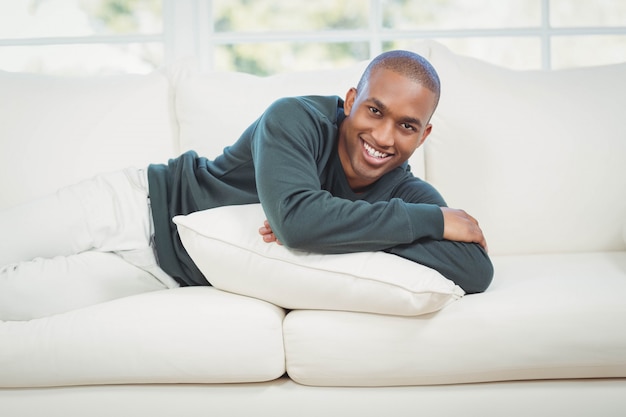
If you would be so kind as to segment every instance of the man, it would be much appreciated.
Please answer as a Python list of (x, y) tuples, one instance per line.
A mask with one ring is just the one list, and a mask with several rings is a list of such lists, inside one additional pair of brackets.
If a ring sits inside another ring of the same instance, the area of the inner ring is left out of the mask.
[[(220, 206), (261, 202), (268, 219), (259, 231), (267, 243), (279, 242), (292, 248), (323, 253), (341, 253), (378, 250), (390, 252), (438, 270), (469, 293), (484, 291), (492, 281), (493, 269), (486, 252), (487, 244), (477, 221), (463, 211), (448, 208), (436, 189), (412, 175), (406, 162), (432, 131), (430, 120), (439, 100), (440, 84), (436, 72), (423, 57), (403, 50), (383, 53), (371, 62), (356, 87), (349, 90), (344, 101), (337, 97), (297, 97), (278, 100), (213, 162), (190, 151), (164, 165), (151, 165), (146, 172), (131, 170), (95, 179), (63, 190), (44, 205), (22, 207), (10, 215), (28, 221), (39, 211), (48, 215), (45, 225), (59, 224), (76, 232), (65, 236), (27, 235), (0, 253), (0, 278), (0, 304), (12, 305), (0, 311), (0, 318), (31, 316), (20, 310), (13, 293), (22, 291), (27, 297), (51, 270), (53, 286), (73, 275), (81, 275), (65, 285), (84, 286), (89, 302), (178, 285), (210, 285), (183, 248), (171, 218), (177, 215)], [(117, 269), (113, 278), (99, 278), (91, 263)], [(74, 308), (77, 301), (61, 303), (33, 316)], [(42, 253), (34, 253), (28, 241), (49, 241)], [(38, 256), (48, 256), (48, 260), (28, 260)], [(47, 293), (40, 288), (41, 302)]]

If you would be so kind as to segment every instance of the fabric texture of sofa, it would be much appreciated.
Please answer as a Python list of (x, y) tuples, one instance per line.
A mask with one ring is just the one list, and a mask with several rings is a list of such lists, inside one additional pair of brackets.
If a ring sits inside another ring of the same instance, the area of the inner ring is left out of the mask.
[[(553, 416), (622, 416), (626, 411), (626, 305), (621, 298), (626, 292), (626, 132), (622, 122), (626, 101), (626, 63), (559, 71), (513, 71), (457, 55), (435, 42), (416, 43), (414, 50), (430, 59), (442, 79), (442, 99), (433, 120), (433, 133), (410, 160), (414, 172), (437, 187), (451, 207), (463, 208), (478, 218), (487, 238), (496, 273), (491, 287), (483, 294), (467, 295), (436, 272), (388, 254), (321, 255), (298, 253), (261, 242), (254, 226), (264, 213), (255, 205), (201, 212), (176, 219), (183, 241), (202, 270), (214, 275), (215, 287), (180, 288), (137, 295), (26, 322), (0, 322), (0, 414), (9, 416), (54, 415), (252, 415), (349, 416), (408, 415)], [(343, 94), (357, 82), (366, 62), (343, 69), (277, 75), (265, 78), (236, 73), (199, 73), (186, 63), (143, 76), (64, 78), (0, 72), (0, 208), (12, 206), (98, 173), (167, 160), (189, 149), (213, 158), (274, 100), (283, 96)], [(224, 229), (239, 225), (241, 230), (229, 239), (205, 225), (217, 218), (224, 220)]]

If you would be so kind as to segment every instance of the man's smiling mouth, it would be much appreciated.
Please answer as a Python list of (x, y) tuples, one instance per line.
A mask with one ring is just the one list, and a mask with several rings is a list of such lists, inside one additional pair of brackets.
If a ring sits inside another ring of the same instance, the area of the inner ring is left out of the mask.
[(390, 156), (390, 154), (382, 152), (376, 150), (363, 140), (363, 144), (364, 148), (369, 156), (380, 159), (383, 159), (389, 156)]

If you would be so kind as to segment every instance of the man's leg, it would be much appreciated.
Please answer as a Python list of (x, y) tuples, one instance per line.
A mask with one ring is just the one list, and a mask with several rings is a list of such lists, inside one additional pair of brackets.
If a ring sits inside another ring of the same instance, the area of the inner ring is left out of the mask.
[(90, 250), (109, 252), (137, 249), (148, 245), (150, 236), (150, 223), (147, 190), (141, 183), (141, 170), (128, 170), (101, 175), (85, 181), (59, 189), (56, 193), (22, 205), (0, 211), (0, 230), (3, 237), (0, 241), (0, 266), (41, 257), (48, 258), (75, 254)]
[[(10, 317), (29, 317), (24, 308), (33, 308), (41, 312), (31, 317), (60, 312), (81, 306), (146, 291), (176, 287), (176, 282), (159, 268), (150, 245), (152, 230), (145, 172), (137, 170), (126, 171), (103, 175), (60, 190), (55, 194), (34, 202), (0, 212), (0, 227), (3, 237), (0, 241), (0, 308), (10, 305), (22, 312), (14, 315), (7, 309), (0, 312), (0, 319), (6, 320)], [(25, 307), (18, 307), (20, 298)], [(33, 294), (32, 299), (28, 297), (29, 291)], [(72, 292), (73, 286), (80, 290)]]
[(165, 285), (143, 269), (133, 265), (114, 253), (89, 251), (78, 254), (47, 259), (40, 258), (3, 267), (0, 271), (0, 320), (28, 320), (60, 313), (114, 299), (146, 292), (167, 289)]

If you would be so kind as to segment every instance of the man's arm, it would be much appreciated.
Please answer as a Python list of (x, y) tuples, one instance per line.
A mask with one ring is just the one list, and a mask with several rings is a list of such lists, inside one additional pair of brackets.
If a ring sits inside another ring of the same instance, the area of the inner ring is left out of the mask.
[[(487, 254), (487, 247), (485, 238), (476, 220), (463, 211), (445, 207), (441, 207), (444, 218), (444, 240), (423, 239), (409, 244), (395, 246), (384, 251), (397, 255), (436, 270), (462, 288), (468, 294), (484, 292), (489, 286), (493, 278), (494, 271), (493, 266)], [(265, 221), (264, 225), (258, 230), (265, 242), (274, 242), (281, 244), (272, 231), (270, 223)]]
[[(470, 243), (477, 243), (487, 252), (487, 247), (486, 240), (479, 226), (477, 221), (463, 210), (453, 209), (446, 207), (441, 207), (444, 218), (444, 239), (455, 241)], [(283, 245), (276, 237), (268, 221), (266, 219), (263, 226), (259, 228), (259, 232), (265, 241), (269, 243), (273, 242)]]

